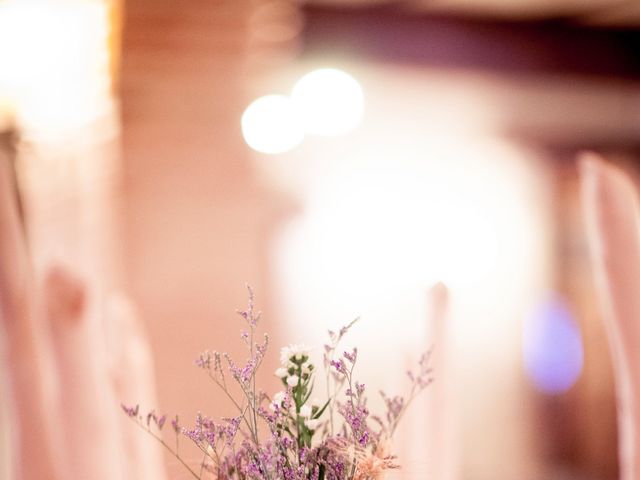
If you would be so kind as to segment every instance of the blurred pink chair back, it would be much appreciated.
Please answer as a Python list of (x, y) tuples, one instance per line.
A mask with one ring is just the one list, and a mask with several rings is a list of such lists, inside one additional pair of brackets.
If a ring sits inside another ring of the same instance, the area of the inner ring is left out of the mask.
[(622, 480), (635, 480), (640, 478), (640, 450), (639, 446), (640, 418), (640, 225), (639, 221), (640, 207), (636, 190), (629, 176), (604, 161), (594, 154), (586, 153), (580, 159), (581, 191), (584, 215), (596, 286), (613, 360), (618, 403), (618, 412), (620, 471)]
[(426, 395), (427, 413), (427, 478), (435, 480), (457, 480), (459, 476), (458, 465), (459, 460), (458, 455), (457, 426), (453, 386), (454, 382), (451, 353), (452, 349), (449, 316), (449, 292), (445, 284), (439, 283), (432, 287), (428, 293), (429, 314), (427, 318), (429, 335), (427, 342), (433, 348), (432, 363), (434, 374), (434, 381)]

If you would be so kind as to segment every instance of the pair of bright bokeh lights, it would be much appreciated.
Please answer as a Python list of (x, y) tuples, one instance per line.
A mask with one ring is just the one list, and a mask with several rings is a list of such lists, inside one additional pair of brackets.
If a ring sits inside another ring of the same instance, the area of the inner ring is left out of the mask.
[(261, 153), (270, 154), (279, 154), (287, 152), (301, 144), (306, 135), (335, 136), (346, 133), (356, 128), (362, 120), (364, 108), (364, 96), (360, 84), (350, 75), (341, 70), (330, 68), (324, 68), (310, 72), (299, 79), (294, 86), (290, 95), (266, 95), (255, 100), (247, 107), (242, 116), (241, 125), (244, 139), (251, 148)]

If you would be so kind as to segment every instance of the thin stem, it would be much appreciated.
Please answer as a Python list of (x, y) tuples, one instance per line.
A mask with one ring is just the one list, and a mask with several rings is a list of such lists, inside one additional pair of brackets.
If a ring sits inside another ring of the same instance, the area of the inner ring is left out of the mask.
[(214, 375), (213, 376), (209, 370), (208, 372), (209, 376), (221, 389), (230, 400), (233, 404), (238, 410), (243, 420), (249, 429), (253, 437), (252, 427), (245, 415), (247, 407), (241, 407), (229, 392), (226, 387), (226, 385), (221, 384)]
[[(390, 435), (393, 435), (400, 421), (413, 401), (418, 395), (421, 392), (431, 383), (432, 379), (428, 378), (424, 383), (418, 383), (417, 379), (413, 380), (411, 389), (406, 401), (396, 417), (393, 424), (390, 429)], [(428, 361), (431, 354), (431, 349), (425, 355), (421, 361), (421, 365), (422, 371), (417, 374), (421, 377), (429, 373), (429, 369), (425, 365)]]
[(135, 424), (139, 426), (143, 430), (147, 432), (151, 437), (155, 439), (181, 463), (191, 474), (195, 479), (202, 480), (202, 477), (196, 474), (191, 468), (180, 456), (177, 451), (178, 450), (174, 451), (168, 444), (167, 445), (161, 437), (153, 433), (150, 428), (142, 425), (137, 417), (134, 420)]
[(202, 460), (199, 475), (201, 479), (203, 473), (206, 460), (209, 454), (205, 453)]
[(416, 391), (416, 384), (414, 383), (412, 387), (408, 396), (407, 400), (402, 407), (394, 420), (392, 427), (390, 430), (390, 435), (393, 435), (401, 419), (406, 411), (408, 407), (416, 396), (415, 389)]
[[(347, 375), (347, 380), (348, 382), (350, 395), (349, 396), (349, 400), (354, 418), (356, 415), (356, 410), (353, 399), (354, 393), (352, 382), (352, 375), (355, 364), (352, 363), (348, 374)], [(356, 453), (358, 446), (358, 440), (357, 435), (352, 425), (352, 433), (354, 445), (354, 454), (353, 458), (351, 471), (350, 478), (354, 478), (355, 474), (357, 462), (356, 461)]]
[[(256, 373), (259, 366), (258, 362), (254, 367), (252, 374), (251, 382), (252, 398), (250, 401), (252, 401), (252, 413), (254, 425), (255, 433), (255, 440), (257, 445), (258, 431), (258, 427), (256, 411)], [(254, 320), (252, 310), (251, 315), (250, 338), (250, 358), (253, 359), (254, 357), (254, 328), (253, 324)]]
[[(325, 366), (326, 380), (327, 399), (332, 399), (331, 393), (330, 382), (331, 377), (330, 372), (330, 367)], [(331, 401), (329, 407), (330, 423), (329, 421), (330, 429), (330, 436), (334, 436), (334, 410), (333, 405), (334, 401)]]

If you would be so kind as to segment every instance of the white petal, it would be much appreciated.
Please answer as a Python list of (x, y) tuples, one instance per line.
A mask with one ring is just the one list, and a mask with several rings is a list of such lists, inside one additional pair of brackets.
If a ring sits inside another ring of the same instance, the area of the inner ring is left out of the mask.
[(299, 415), (304, 418), (309, 418), (311, 415), (311, 407), (308, 405), (303, 405), (300, 409)]

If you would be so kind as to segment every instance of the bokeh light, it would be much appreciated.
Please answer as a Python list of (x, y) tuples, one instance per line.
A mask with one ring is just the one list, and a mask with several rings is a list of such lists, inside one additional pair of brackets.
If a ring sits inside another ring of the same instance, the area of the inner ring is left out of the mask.
[(302, 142), (304, 134), (300, 121), (290, 99), (282, 95), (268, 95), (259, 98), (250, 104), (244, 112), (241, 121), (242, 131), (245, 141), (251, 148), (261, 153), (272, 154), (284, 153), (294, 148)]
[(527, 373), (536, 388), (544, 393), (551, 394), (560, 394), (566, 392), (575, 384), (581, 373), (583, 364), (583, 347), (579, 329), (567, 304), (560, 299), (556, 298), (539, 305), (524, 325), (523, 336), (523, 349), (524, 361)]
[(62, 0), (54, 2), (25, 2), (17, 0), (10, 0), (0, 3), (0, 96), (20, 127), (22, 136), (50, 140), (58, 138), (98, 119), (107, 117), (113, 110), (109, 64), (109, 31), (108, 10), (105, 2), (74, 0)]
[(310, 134), (328, 136), (332, 136), (342, 134), (354, 129), (362, 120), (364, 109), (364, 96), (360, 84), (350, 75), (340, 70), (328, 68), (313, 71), (303, 76), (295, 85), (292, 91), (291, 97), (302, 118), (305, 131)]

